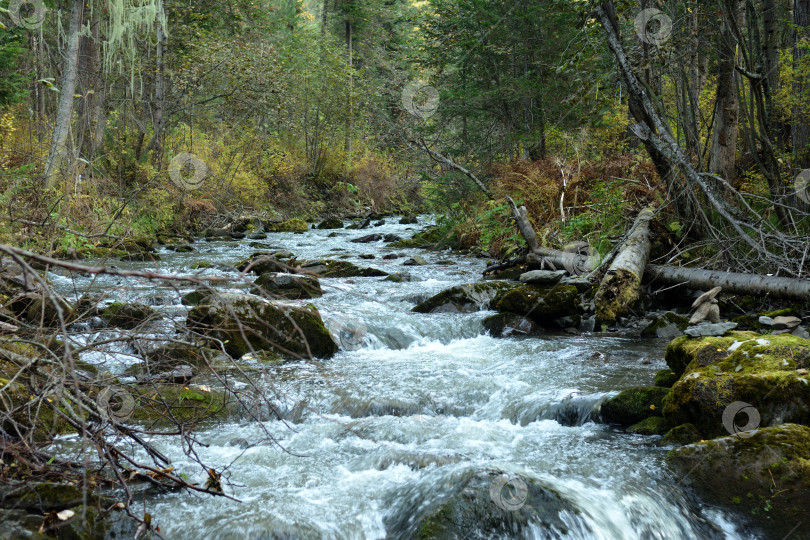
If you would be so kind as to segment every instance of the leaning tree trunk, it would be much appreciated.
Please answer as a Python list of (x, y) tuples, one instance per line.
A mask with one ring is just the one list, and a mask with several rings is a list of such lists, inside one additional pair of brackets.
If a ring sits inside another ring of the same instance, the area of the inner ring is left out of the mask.
[(50, 151), (45, 166), (45, 184), (47, 188), (52, 187), (55, 179), (56, 170), (65, 171), (68, 160), (67, 151), (67, 143), (70, 131), (70, 126), (73, 109), (78, 70), (80, 34), (82, 23), (84, 0), (74, 0), (71, 11), (68, 35), (67, 50), (65, 55), (58, 110)]
[(604, 323), (611, 323), (616, 321), (618, 317), (626, 315), (639, 300), (641, 292), (641, 283), (648, 260), (650, 247), (649, 224), (654, 215), (654, 208), (648, 207), (641, 211), (637, 217), (632, 230), (618, 254), (610, 266), (596, 293), (594, 300), (597, 318)]

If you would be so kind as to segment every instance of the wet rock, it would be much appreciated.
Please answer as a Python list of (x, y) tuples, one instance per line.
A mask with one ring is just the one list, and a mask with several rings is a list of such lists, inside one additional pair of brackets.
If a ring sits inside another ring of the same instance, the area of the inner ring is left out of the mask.
[(253, 350), (273, 350), (286, 357), (297, 358), (320, 357), (330, 357), (339, 349), (324, 325), (319, 312), (314, 306), (296, 307), (277, 304), (255, 296), (243, 294), (220, 294), (209, 299), (209, 304), (196, 305), (188, 314), (187, 325), (190, 329), (225, 344), (225, 350), (234, 357), (239, 357)]
[(751, 405), (759, 417), (759, 425), (764, 427), (788, 422), (810, 424), (810, 379), (799, 370), (810, 368), (810, 341), (787, 334), (763, 336), (752, 332), (731, 332), (728, 336), (697, 339), (682, 336), (668, 345), (665, 359), (672, 370), (681, 375), (664, 403), (664, 415), (675, 424), (692, 423), (706, 437), (729, 433), (723, 422), (727, 408), (737, 401)]
[(376, 258), (376, 256), (372, 254), (363, 254), (359, 255), (359, 258), (365, 260), (372, 260)]
[(684, 333), (692, 337), (706, 337), (721, 336), (737, 327), (737, 323), (733, 322), (717, 323), (707, 323), (703, 322), (695, 326), (687, 328)]
[(196, 252), (195, 248), (189, 245), (180, 245), (175, 247), (174, 251), (178, 253), (185, 253)]
[(269, 273), (289, 273), (294, 272), (294, 268), (290, 265), (269, 254), (254, 254), (249, 258), (237, 263), (236, 267), (241, 273), (249, 268), (251, 273), (258, 275)]
[(418, 224), (418, 220), (416, 216), (404, 216), (399, 220), (399, 224), (404, 225), (414, 224)]
[(520, 275), (519, 279), (522, 283), (534, 285), (553, 285), (559, 282), (565, 275), (567, 271), (561, 270), (557, 271), (543, 270), (533, 270)]
[(337, 218), (331, 218), (323, 221), (317, 225), (317, 228), (322, 230), (331, 229), (340, 229), (344, 228), (344, 224), (342, 220)]
[(397, 283), (405, 282), (409, 282), (413, 279), (409, 273), (396, 273), (390, 275), (383, 279), (383, 281), (389, 281)]
[(268, 238), (268, 235), (265, 233), (252, 233), (248, 235), (247, 234), (247, 238), (251, 240), (263, 240)]
[(391, 247), (398, 248), (428, 248), (435, 247), (439, 244), (443, 237), (443, 236), (439, 228), (435, 227), (431, 227), (421, 232), (416, 234), (410, 239), (401, 240), (390, 244)]
[(207, 240), (210, 238), (230, 238), (230, 230), (227, 228), (209, 228), (204, 231), (202, 235)]
[(702, 439), (701, 435), (697, 429), (693, 424), (688, 423), (686, 424), (682, 424), (673, 428), (666, 433), (662, 439), (662, 444), (671, 445), (685, 445), (700, 441)]
[(671, 388), (679, 378), (678, 374), (670, 369), (659, 370), (656, 375), (654, 381), (654, 385), (659, 387), (666, 388)]
[(74, 308), (62, 297), (56, 293), (45, 294), (34, 291), (15, 295), (6, 302), (4, 307), (9, 313), (10, 322), (15, 318), (20, 318), (35, 326), (43, 325), (47, 327), (53, 327), (60, 325), (60, 311), (63, 320), (68, 324), (75, 319)]
[(518, 281), (521, 275), (525, 273), (524, 269), (518, 267), (514, 267), (500, 270), (486, 276), (487, 279)]
[(377, 227), (385, 225), (385, 220), (381, 220), (377, 221), (373, 224), (375, 228), (376, 227)]
[(670, 393), (669, 389), (654, 386), (652, 387), (636, 387), (624, 389), (617, 395), (601, 404), (601, 416), (604, 422), (625, 425), (635, 424), (654, 416), (662, 416), (663, 408), (663, 399)]
[(160, 261), (161, 257), (157, 253), (147, 252), (139, 252), (137, 253), (129, 253), (125, 255), (120, 258), (121, 261), (138, 262), (145, 262)]
[(157, 311), (150, 307), (139, 303), (113, 303), (101, 312), (100, 317), (110, 326), (125, 329), (133, 329), (147, 322), (157, 319), (159, 315)]
[(323, 295), (318, 279), (314, 276), (296, 275), (272, 273), (266, 273), (259, 276), (254, 283), (268, 293), (290, 299), (306, 299), (319, 297)]
[(458, 264), (455, 261), (451, 260), (440, 260), (435, 262), (436, 265), (443, 266), (454, 266)]
[(402, 238), (397, 235), (389, 233), (390, 234), (385, 234), (383, 238), (384, 242), (389, 243), (398, 242), (402, 240)]
[(300, 219), (292, 219), (276, 223), (265, 223), (265, 230), (268, 232), (305, 232), (309, 230), (307, 222)]
[(376, 233), (361, 237), (351, 240), (352, 243), (368, 243), (380, 241), (384, 238), (382, 234), (376, 234)]
[(684, 335), (684, 331), (689, 327), (689, 320), (685, 317), (670, 311), (654, 318), (650, 324), (642, 330), (641, 335), (644, 337), (655, 337), (669, 339), (671, 340), (677, 337)]
[(426, 260), (422, 257), (417, 255), (410, 258), (403, 262), (403, 266), (422, 266), (428, 264)]
[(650, 436), (653, 435), (662, 435), (668, 432), (670, 426), (669, 422), (662, 417), (658, 416), (653, 416), (641, 421), (626, 428), (626, 432), (634, 434)]
[(398, 513), (389, 512), (384, 521), (388, 538), (402, 538), (448, 540), (464, 538), (520, 538), (533, 536), (536, 530), (554, 531), (553, 536), (592, 537), (593, 533), (579, 516), (580, 510), (551, 486), (539, 480), (497, 470), (467, 470), (450, 475), (436, 485), (427, 498), (423, 493), (398, 491), (391, 495), (400, 503), (390, 506), (401, 508)]
[(578, 315), (579, 296), (575, 286), (557, 284), (553, 289), (547, 289), (531, 285), (523, 285), (509, 290), (501, 294), (493, 301), (493, 305), (498, 312), (508, 312), (528, 317), (541, 325), (546, 325), (565, 317), (574, 317)]
[(318, 274), (321, 277), (335, 278), (356, 277), (384, 277), (389, 274), (374, 268), (365, 267), (360, 267), (347, 261), (331, 260), (324, 260), (322, 261), (310, 261), (302, 264), (300, 270), (306, 273)]
[(247, 237), (245, 233), (231, 232), (230, 237), (234, 240), (241, 240)]
[(572, 276), (564, 276), (560, 281), (561, 284), (566, 285), (571, 285), (575, 287), (581, 293), (589, 291), (594, 288), (594, 283), (590, 280), (584, 277)]
[(745, 436), (730, 436), (689, 445), (670, 451), (666, 457), (666, 464), (709, 503), (720, 505), (743, 513), (764, 530), (768, 538), (810, 538), (810, 530), (807, 526), (807, 503), (810, 499), (810, 428), (793, 424), (786, 424), (758, 430)]
[(483, 321), (484, 328), (494, 337), (505, 337), (526, 336), (541, 335), (545, 330), (528, 318), (511, 313), (499, 313), (499, 314), (488, 317)]
[(490, 281), (452, 287), (418, 304), (412, 311), (420, 313), (466, 313), (490, 309), (492, 301), (496, 298), (498, 294), (510, 289), (514, 286), (506, 282)]
[(382, 257), (384, 261), (385, 260), (395, 260), (401, 257), (401, 255), (399, 254), (391, 253), (393, 254), (388, 254)]

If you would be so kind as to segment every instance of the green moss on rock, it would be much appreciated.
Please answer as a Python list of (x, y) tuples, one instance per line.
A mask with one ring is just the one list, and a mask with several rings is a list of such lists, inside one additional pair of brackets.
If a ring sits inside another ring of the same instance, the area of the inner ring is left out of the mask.
[(665, 369), (657, 372), (654, 381), (654, 386), (665, 388), (670, 388), (676, 383), (679, 378), (677, 374), (670, 369)]
[(277, 304), (256, 296), (241, 294), (221, 294), (209, 299), (210, 304), (196, 306), (188, 313), (187, 324), (190, 329), (223, 343), (227, 352), (236, 358), (255, 350), (269, 349), (289, 358), (330, 357), (339, 349), (323, 323), (319, 312), (314, 306), (296, 307)]
[(493, 300), (492, 304), (498, 312), (506, 312), (513, 313), (530, 318), (541, 325), (551, 323), (560, 318), (578, 315), (579, 297), (576, 287), (569, 285), (559, 284), (550, 289), (529, 285), (522, 285), (508, 290)]
[(641, 435), (664, 435), (669, 429), (670, 425), (668, 421), (662, 417), (658, 416), (653, 416), (641, 421), (626, 428), (626, 432)]
[(445, 290), (415, 306), (412, 311), (419, 313), (466, 313), (489, 309), (492, 307), (493, 300), (501, 293), (511, 290), (515, 286), (506, 282), (494, 281), (490, 281), (456, 286)]
[(810, 428), (792, 423), (760, 429), (742, 436), (730, 436), (681, 447), (669, 452), (665, 460), (671, 469), (709, 502), (744, 512), (772, 538), (810, 538), (810, 529), (801, 525), (807, 521), (807, 503), (810, 499)]
[(276, 223), (267, 223), (266, 228), (267, 232), (305, 232), (309, 230), (309, 227), (306, 221), (296, 218)]
[(685, 445), (700, 441), (702, 438), (701, 434), (693, 424), (687, 423), (674, 427), (665, 434), (662, 440), (662, 444), (668, 444)]
[(768, 426), (788, 422), (810, 424), (810, 379), (806, 371), (810, 366), (810, 341), (787, 334), (763, 336), (752, 332), (730, 332), (726, 336), (700, 339), (678, 338), (668, 346), (666, 359), (673, 371), (683, 373), (664, 403), (664, 415), (675, 424), (692, 423), (706, 436), (715, 436), (728, 433), (723, 424), (723, 414), (730, 404), (738, 401), (748, 403), (756, 409), (760, 416), (760, 426)]
[(601, 416), (604, 422), (626, 425), (635, 424), (653, 416), (662, 416), (663, 402), (664, 397), (669, 393), (669, 389), (652, 386), (654, 387), (636, 387), (624, 389), (617, 395), (601, 404)]
[(158, 317), (158, 313), (150, 307), (139, 303), (113, 303), (102, 311), (100, 316), (108, 325), (125, 329), (133, 329), (148, 321)]

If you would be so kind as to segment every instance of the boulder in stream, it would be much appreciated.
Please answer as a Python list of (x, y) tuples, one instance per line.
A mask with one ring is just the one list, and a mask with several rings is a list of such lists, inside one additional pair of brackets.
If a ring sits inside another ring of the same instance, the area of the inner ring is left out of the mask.
[(523, 316), (512, 313), (500, 313), (486, 318), (483, 322), (485, 329), (488, 330), (491, 336), (496, 337), (537, 336), (543, 333), (545, 330), (530, 319)]
[(255, 283), (263, 291), (272, 295), (278, 296), (289, 299), (307, 299), (319, 297), (323, 295), (319, 281), (316, 276), (297, 275), (274, 273), (264, 273), (256, 279)]
[(344, 228), (344, 224), (342, 220), (338, 218), (330, 218), (323, 221), (317, 225), (317, 229), (325, 230), (332, 229), (340, 229)]
[(134, 329), (146, 322), (156, 319), (159, 315), (157, 311), (150, 307), (139, 303), (125, 303), (117, 302), (108, 306), (101, 312), (100, 317), (110, 326), (125, 329)]
[[(756, 424), (763, 427), (790, 422), (810, 425), (810, 378), (807, 371), (810, 366), (810, 341), (787, 334), (775, 335), (762, 335), (751, 332), (731, 332), (726, 336), (695, 339), (685, 336), (672, 341), (667, 348), (666, 360), (671, 369), (680, 376), (664, 403), (664, 415), (675, 425), (692, 422), (705, 438), (730, 433), (726, 420), (727, 415), (735, 416), (739, 411), (730, 410), (738, 403), (744, 403), (756, 417)], [(745, 410), (737, 423), (747, 425)]]
[(237, 358), (254, 350), (272, 350), (287, 358), (331, 357), (339, 349), (325, 326), (317, 309), (310, 305), (302, 307), (283, 305), (249, 294), (222, 293), (208, 298), (205, 303), (192, 308), (188, 315), (187, 325), (190, 329), (215, 340), (220, 340), (228, 353)]
[(666, 462), (682, 480), (709, 502), (743, 513), (766, 532), (767, 538), (781, 538), (810, 539), (810, 529), (807, 514), (807, 504), (810, 499), (810, 427), (793, 424), (782, 424), (736, 435), (700, 442), (672, 450), (667, 454)]
[(601, 416), (604, 422), (624, 425), (630, 425), (639, 423), (651, 417), (661, 417), (663, 409), (663, 400), (669, 393), (670, 389), (653, 386), (654, 387), (635, 387), (624, 389), (617, 395), (605, 401), (601, 406)]
[(457, 286), (447, 289), (415, 306), (412, 311), (419, 313), (467, 313), (490, 309), (492, 301), (500, 294), (513, 288), (513, 284), (497, 281), (489, 281)]
[(524, 285), (513, 288), (500, 294), (492, 302), (494, 308), (499, 312), (506, 312), (513, 313), (530, 318), (542, 326), (567, 317), (574, 317), (578, 316), (579, 295), (575, 286), (558, 284), (554, 288), (550, 289), (529, 285)]
[[(551, 538), (564, 537), (570, 534), (576, 537), (589, 537), (594, 532), (578, 517), (582, 512), (556, 489), (539, 480), (525, 476), (497, 470), (468, 471), (456, 472), (437, 485), (428, 493), (394, 493), (397, 501), (384, 522), (389, 537), (439, 540), (535, 537), (538, 528)], [(402, 508), (403, 501), (413, 507)]]

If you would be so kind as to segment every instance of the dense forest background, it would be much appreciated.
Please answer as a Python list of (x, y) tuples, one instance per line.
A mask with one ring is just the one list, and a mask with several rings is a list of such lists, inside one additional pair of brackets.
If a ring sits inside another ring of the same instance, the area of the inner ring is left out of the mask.
[(519, 241), (505, 194), (526, 205), (545, 245), (583, 239), (603, 254), (641, 206), (652, 203), (659, 208), (657, 257), (705, 266), (738, 267), (805, 275), (808, 193), (810, 89), (810, 2), (806, 0), (697, 0), (592, 2), (571, 0), (281, 0), (251, 1), (99, 0), (12, 0), (3, 12), (0, 39), (0, 159), (2, 191), (0, 241), (73, 256), (91, 255), (95, 246), (111, 237), (156, 235), (159, 231), (194, 232), (230, 216), (251, 213), (273, 218), (363, 215), (372, 212), (438, 212), (443, 242), (462, 247), (478, 246), (505, 258)]

